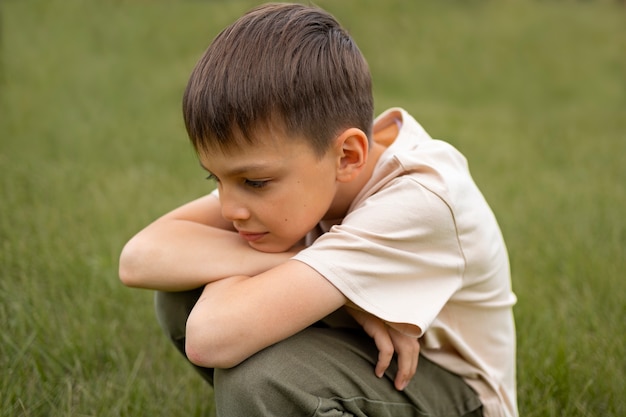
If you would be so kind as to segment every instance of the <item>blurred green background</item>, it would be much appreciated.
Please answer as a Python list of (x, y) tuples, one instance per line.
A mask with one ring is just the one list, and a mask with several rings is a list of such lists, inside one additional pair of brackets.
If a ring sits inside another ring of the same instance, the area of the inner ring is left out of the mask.
[[(126, 239), (159, 215), (210, 190), (184, 133), (180, 108), (181, 95), (193, 65), (218, 31), (258, 2), (246, 1), (3, 0), (0, 4), (0, 326), (0, 416), (213, 416), (212, 391), (178, 356), (159, 331), (152, 312), (152, 292), (124, 288), (117, 279), (117, 258)], [(626, 366), (626, 220), (626, 6), (618, 1), (422, 1), (320, 0), (316, 3), (330, 11), (349, 29), (369, 61), (374, 79), (377, 114), (389, 106), (402, 106), (411, 112), (433, 136), (450, 141), (468, 157), (472, 172), (497, 215), (509, 246), (517, 304), (519, 405), (522, 416), (626, 416), (625, 384)]]

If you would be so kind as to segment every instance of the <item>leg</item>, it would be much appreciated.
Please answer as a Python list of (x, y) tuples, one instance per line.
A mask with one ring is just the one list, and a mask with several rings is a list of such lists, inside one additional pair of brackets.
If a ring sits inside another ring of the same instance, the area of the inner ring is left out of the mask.
[[(203, 289), (200, 288), (195, 290), (180, 292), (163, 292), (157, 291), (155, 295), (155, 307), (157, 319), (162, 328), (178, 350), (186, 357), (185, 350), (186, 324), (189, 315), (201, 294)], [(193, 365), (200, 375), (212, 385), (213, 383), (213, 369), (200, 367)]]
[(228, 370), (215, 369), (215, 397), (218, 416), (300, 416), (323, 417), (346, 416), (408, 417), (413, 416), (482, 416), (482, 406), (475, 392), (459, 377), (420, 357), (417, 374), (403, 392), (396, 391), (392, 384), (396, 369), (392, 367), (381, 380), (373, 374), (378, 353), (373, 341), (362, 331), (354, 330), (311, 327), (254, 355), (236, 367)]

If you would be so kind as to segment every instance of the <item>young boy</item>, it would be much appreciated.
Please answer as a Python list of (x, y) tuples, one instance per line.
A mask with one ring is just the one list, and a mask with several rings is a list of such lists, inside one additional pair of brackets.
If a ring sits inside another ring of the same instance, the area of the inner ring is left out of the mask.
[(216, 36), (191, 75), (183, 100), (185, 124), (201, 164), (217, 182), (217, 191), (174, 210), (139, 232), (125, 247), (120, 258), (120, 277), (127, 286), (156, 289), (158, 319), (173, 341), (213, 386), (218, 416), (516, 416), (514, 304), (507, 253), (496, 219), (470, 176), (464, 157), (450, 145), (432, 138), (402, 109), (390, 109), (374, 121), (370, 71), (357, 46), (331, 15), (317, 8), (290, 4), (269, 4), (251, 11)]

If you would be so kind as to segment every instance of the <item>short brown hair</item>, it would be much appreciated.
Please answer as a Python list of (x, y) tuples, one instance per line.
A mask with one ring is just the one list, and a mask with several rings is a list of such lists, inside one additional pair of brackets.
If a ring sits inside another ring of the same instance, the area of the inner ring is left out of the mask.
[(332, 15), (316, 7), (283, 3), (264, 5), (250, 11), (219, 33), (194, 68), (183, 97), (183, 111), (187, 131), (196, 150), (225, 149), (254, 143), (254, 130), (278, 123), (288, 134), (299, 135), (309, 140), (317, 155), (323, 155), (334, 137), (344, 128), (359, 127), (370, 138), (373, 119), (373, 103), (370, 72), (367, 63), (353, 40)]

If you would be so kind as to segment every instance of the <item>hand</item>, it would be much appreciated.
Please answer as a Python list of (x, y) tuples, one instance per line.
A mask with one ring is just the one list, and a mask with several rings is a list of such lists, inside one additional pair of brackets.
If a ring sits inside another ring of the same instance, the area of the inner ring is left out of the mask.
[(404, 334), (386, 324), (383, 320), (373, 315), (362, 310), (346, 306), (348, 312), (363, 328), (368, 335), (374, 339), (377, 348), (379, 352), (378, 359), (375, 369), (375, 373), (380, 379), (389, 366), (395, 352), (397, 355), (398, 367), (398, 371), (394, 381), (394, 386), (401, 391), (406, 387), (416, 372), (420, 349), (418, 338)]

